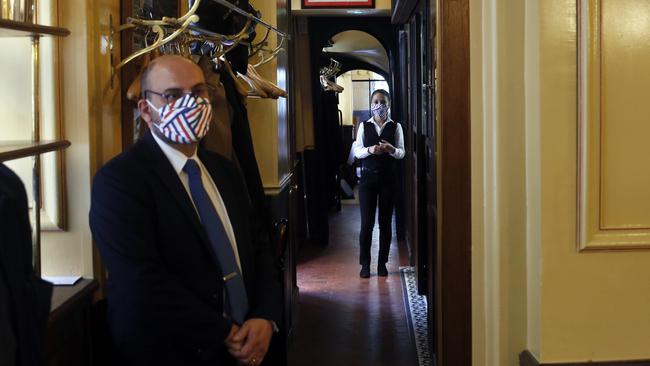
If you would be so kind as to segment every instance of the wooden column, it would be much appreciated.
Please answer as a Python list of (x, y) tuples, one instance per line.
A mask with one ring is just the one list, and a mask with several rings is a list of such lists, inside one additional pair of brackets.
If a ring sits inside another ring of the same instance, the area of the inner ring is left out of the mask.
[(439, 366), (470, 366), (472, 362), (471, 301), (471, 233), (470, 116), (469, 0), (439, 0), (437, 42), (439, 89), (438, 142), (439, 204), (437, 262), (436, 285), (438, 292), (437, 335)]

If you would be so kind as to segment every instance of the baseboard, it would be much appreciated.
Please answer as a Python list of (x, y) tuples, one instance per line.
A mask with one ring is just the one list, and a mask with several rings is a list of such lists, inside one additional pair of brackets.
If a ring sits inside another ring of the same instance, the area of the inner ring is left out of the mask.
[(534, 357), (530, 351), (526, 350), (522, 352), (521, 352), (519, 356), (520, 366), (536, 366), (540, 365), (536, 358)]
[(650, 360), (622, 361), (608, 361), (596, 362), (588, 361), (584, 362), (566, 363), (541, 363), (534, 357), (530, 351), (526, 350), (519, 354), (520, 366), (650, 366)]

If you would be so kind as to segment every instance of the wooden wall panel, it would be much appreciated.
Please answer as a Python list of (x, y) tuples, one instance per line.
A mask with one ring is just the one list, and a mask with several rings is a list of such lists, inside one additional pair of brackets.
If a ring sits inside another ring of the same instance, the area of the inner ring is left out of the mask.
[(469, 0), (440, 0), (438, 4), (437, 34), (438, 86), (438, 182), (438, 246), (436, 255), (437, 269), (435, 276), (438, 290), (438, 313), (437, 338), (438, 364), (442, 366), (472, 366), (471, 253), (471, 185), (470, 70), (469, 37)]

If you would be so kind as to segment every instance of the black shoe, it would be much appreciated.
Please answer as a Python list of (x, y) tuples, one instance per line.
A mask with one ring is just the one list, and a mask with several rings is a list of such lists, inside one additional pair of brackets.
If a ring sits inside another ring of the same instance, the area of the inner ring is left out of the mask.
[(388, 274), (387, 267), (386, 269), (386, 264), (382, 263), (379, 263), (377, 269), (378, 276), (386, 277)]
[(362, 265), (362, 266), (361, 270), (359, 274), (361, 278), (369, 278), (370, 276), (370, 270), (369, 265)]

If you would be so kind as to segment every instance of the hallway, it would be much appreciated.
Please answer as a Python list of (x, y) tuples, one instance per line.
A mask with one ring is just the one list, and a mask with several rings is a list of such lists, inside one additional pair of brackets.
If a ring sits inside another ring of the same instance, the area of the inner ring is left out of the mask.
[(398, 246), (394, 237), (388, 266), (389, 276), (385, 278), (376, 276), (376, 254), (378, 250), (378, 227), (373, 234), (373, 260), (370, 279), (359, 279), (358, 250), (358, 233), (360, 225), (359, 209), (357, 205), (343, 204), (341, 212), (330, 214), (330, 245), (326, 247), (306, 246), (301, 249), (298, 267), (299, 311), (292, 349), (289, 354), (289, 366), (347, 365), (400, 366), (416, 365), (415, 348), (407, 324), (399, 266), (409, 264), (406, 247)]

